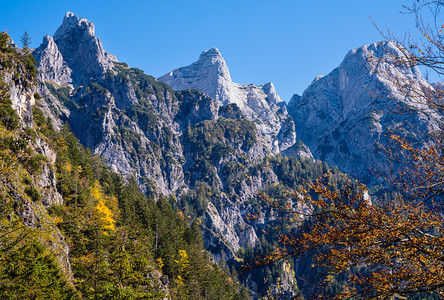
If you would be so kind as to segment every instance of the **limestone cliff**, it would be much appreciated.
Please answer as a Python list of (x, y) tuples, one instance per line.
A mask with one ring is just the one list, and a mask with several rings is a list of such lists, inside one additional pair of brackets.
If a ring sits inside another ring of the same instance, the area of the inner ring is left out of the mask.
[(260, 86), (256, 86), (252, 84), (239, 84), (232, 82), (230, 73), (226, 64), (218, 49), (213, 48), (203, 52), (200, 56), (199, 60), (186, 67), (179, 68), (172, 71), (157, 79), (169, 84), (174, 90), (195, 89), (199, 90), (208, 95), (217, 101), (222, 105), (235, 104), (238, 106), (246, 118), (255, 122), (262, 143), (267, 146), (268, 151), (276, 154), (292, 146), (296, 141), (296, 136), (293, 127), (293, 122), (287, 113), (285, 103), (280, 98), (276, 92), (274, 86), (271, 82)]
[[(389, 62), (393, 56), (404, 57), (402, 53), (393, 42), (385, 41), (364, 46), (350, 51), (345, 57), (341, 65), (326, 76), (318, 76), (304, 92), (302, 96), (294, 95), (289, 104), (289, 110), (295, 121), (297, 134), (310, 149), (315, 158), (326, 161), (330, 164), (337, 166), (343, 171), (357, 176), (368, 183), (375, 179), (373, 171), (381, 171), (387, 162), (384, 157), (385, 153), (382, 148), (388, 146), (390, 133), (402, 134), (408, 131), (413, 142), (421, 143), (422, 136), (415, 136), (415, 132), (428, 132), (437, 129), (440, 117), (426, 108), (419, 97), (409, 95), (403, 86), (410, 86), (412, 90), (421, 90), (434, 88), (421, 77), (418, 67), (396, 67)], [(402, 113), (401, 110), (411, 110), (408, 114)]]

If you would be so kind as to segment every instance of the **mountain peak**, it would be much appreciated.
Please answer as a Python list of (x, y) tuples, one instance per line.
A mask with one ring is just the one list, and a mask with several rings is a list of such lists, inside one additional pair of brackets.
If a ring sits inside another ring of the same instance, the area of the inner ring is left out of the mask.
[(210, 58), (219, 58), (223, 59), (221, 55), (219, 50), (216, 48), (211, 48), (201, 53), (199, 60)]
[(381, 41), (370, 44), (364, 45), (362, 46), (349, 51), (349, 54), (362, 53), (367, 54), (365, 53), (370, 53), (376, 57), (382, 57), (387, 54), (395, 52), (399, 55), (400, 48), (393, 41), (383, 40)]
[(66, 11), (65, 18), (77, 17), (78, 18), (75, 14), (69, 11), (67, 13)]
[(201, 53), (198, 60), (189, 67), (194, 66), (207, 71), (211, 69), (212, 70), (211, 74), (213, 75), (212, 79), (216, 81), (219, 76), (231, 82), (231, 77), (227, 66), (225, 61), (220, 52), (217, 48), (211, 48)]
[(80, 18), (76, 15), (73, 13), (69, 11), (67, 12), (66, 12), (63, 22), (64, 23), (69, 23), (67, 24), (72, 23), (70, 24), (76, 23), (80, 21)]
[(157, 80), (165, 82), (170, 85), (176, 90), (188, 89), (188, 88), (200, 90), (217, 100), (222, 100), (219, 96), (221, 87), (231, 86), (232, 84), (231, 77), (227, 66), (222, 56), (217, 48), (211, 48), (201, 53), (199, 60), (188, 66), (176, 69), (162, 76)]
[[(342, 64), (349, 65), (347, 64), (366, 65), (365, 69), (370, 70), (371, 73), (376, 72), (376, 69), (385, 68), (394, 63), (394, 61), (398, 59), (408, 61), (409, 52), (406, 48), (392, 41), (385, 40), (365, 45), (354, 49), (348, 52), (344, 59)], [(401, 70), (414, 73), (415, 75), (420, 76), (419, 69), (413, 65), (409, 66), (405, 65), (396, 65)]]
[(429, 83), (421, 77), (419, 69), (415, 66), (404, 66), (394, 64), (394, 59), (406, 58), (408, 54), (405, 48), (391, 41), (381, 41), (359, 47), (348, 52), (341, 64), (324, 77), (315, 79), (303, 93), (302, 97), (294, 96), (289, 104), (289, 111), (295, 122), (297, 135), (311, 150), (315, 158), (323, 160), (332, 165), (336, 165), (343, 171), (352, 173), (365, 182), (373, 182), (378, 179), (370, 175), (383, 169), (377, 169), (385, 164), (380, 151), (374, 151), (389, 142), (388, 138), (395, 127), (399, 129), (408, 124), (408, 128), (413, 128), (413, 136), (418, 128), (435, 128), (435, 123), (433, 115), (392, 113), (400, 107), (407, 110), (410, 106), (416, 111), (419, 104), (416, 99), (412, 102), (404, 90), (406, 86), (413, 91), (423, 91), (429, 88)]
[(77, 27), (83, 29), (89, 36), (94, 37), (95, 37), (95, 28), (93, 23), (88, 20), (84, 18), (79, 18), (78, 16), (71, 12), (67, 12), (60, 27), (57, 30), (54, 35), (54, 39), (57, 40), (61, 38), (67, 33), (71, 30)]
[(80, 18), (72, 12), (67, 12), (62, 23), (54, 35), (54, 40), (57, 45), (58, 49), (62, 55), (68, 66), (73, 72), (73, 83), (79, 83), (94, 76), (99, 76), (113, 66), (113, 61), (117, 61), (115, 58), (104, 51), (101, 41), (95, 35), (95, 27), (93, 23), (84, 18)]
[(71, 78), (70, 78), (72, 71), (64, 62), (64, 60), (53, 38), (48, 35), (45, 35), (42, 44), (36, 49), (32, 53), (35, 59), (38, 64), (38, 71), (39, 80), (43, 82), (47, 81), (51, 81), (55, 82), (59, 84), (67, 83), (71, 83)]
[(212, 48), (201, 53), (199, 60), (188, 66), (176, 69), (157, 79), (168, 84), (175, 90), (195, 89), (204, 93), (216, 100), (221, 105), (236, 104), (246, 118), (255, 121), (260, 120), (258, 127), (258, 132), (263, 138), (263, 143), (270, 152), (275, 153), (282, 151), (291, 146), (295, 143), (294, 124), (287, 114), (285, 106), (285, 102), (281, 100), (276, 91), (274, 86), (271, 82), (258, 86), (251, 84), (239, 84), (232, 82), (229, 70), (222, 56), (217, 48)]

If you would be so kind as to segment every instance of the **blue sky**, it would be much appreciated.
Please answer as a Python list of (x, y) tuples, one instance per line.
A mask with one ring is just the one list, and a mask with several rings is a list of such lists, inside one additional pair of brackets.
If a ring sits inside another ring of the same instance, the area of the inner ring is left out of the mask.
[(219, 48), (228, 65), (234, 82), (261, 84), (271, 81), (275, 84), (278, 94), (287, 102), (294, 93), (301, 94), (316, 75), (325, 75), (338, 66), (348, 51), (354, 48), (383, 39), (369, 18), (373, 19), (382, 29), (388, 28), (402, 36), (406, 31), (415, 29), (413, 16), (400, 13), (403, 4), (410, 4), (410, 0), (335, 0), (302, 1), (296, 0), (275, 0), (271, 1), (257, 0), (193, 0), (97, 1), (93, 0), (59, 1), (44, 0), (40, 1), (1, 0), (0, 30), (8, 32), (18, 44), (25, 30), (31, 35), (31, 47), (38, 47), (45, 34), (52, 35), (61, 23), (66, 11), (70, 11), (95, 23), (96, 35), (102, 40), (105, 50), (131, 66), (140, 68), (148, 74), (158, 77), (178, 67), (188, 65), (198, 59), (200, 52), (213, 47)]

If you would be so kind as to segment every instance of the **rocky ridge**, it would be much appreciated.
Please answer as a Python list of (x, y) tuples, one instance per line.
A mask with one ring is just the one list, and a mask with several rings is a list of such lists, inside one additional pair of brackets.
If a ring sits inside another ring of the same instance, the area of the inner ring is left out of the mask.
[[(163, 193), (174, 191), (183, 184), (181, 172), (174, 174), (174, 178), (167, 179), (168, 175), (164, 174), (156, 155), (151, 155), (152, 161), (140, 161), (136, 155), (131, 158), (127, 148), (136, 146), (131, 144), (123, 144), (113, 137), (122, 135), (119, 129), (122, 125), (129, 130), (122, 134), (132, 134), (140, 138), (137, 147), (142, 147), (152, 151), (149, 141), (138, 124), (119, 112), (127, 107), (138, 103), (133, 86), (125, 75), (119, 76), (115, 68), (116, 58), (105, 52), (99, 39), (95, 37), (94, 23), (68, 12), (53, 37), (45, 36), (42, 45), (33, 52), (35, 58), (38, 63), (39, 77), (39, 91), (45, 99), (42, 103), (42, 107), (46, 114), (52, 118), (59, 127), (63, 121), (68, 121), (72, 129), (83, 144), (109, 161), (112, 168), (126, 176), (134, 176), (141, 181), (143, 176), (150, 176), (156, 183), (158, 190)], [(156, 128), (161, 131), (167, 125), (159, 118), (160, 123)], [(170, 172), (174, 172), (179, 169), (168, 163)], [(175, 148), (178, 143), (171, 143), (174, 153), (181, 152)], [(154, 102), (158, 98), (150, 97)], [(170, 93), (166, 98), (173, 97)]]
[[(404, 134), (406, 130), (411, 131), (410, 137), (414, 142), (421, 143), (421, 136), (414, 136), (416, 132), (429, 132), (437, 129), (440, 118), (436, 113), (424, 113), (425, 104), (419, 98), (407, 96), (404, 86), (410, 86), (412, 90), (432, 89), (431, 85), (423, 79), (418, 67), (395, 67), (389, 63), (392, 56), (404, 57), (402, 53), (393, 42), (383, 41), (351, 50), (345, 57), (341, 65), (326, 76), (318, 76), (304, 92), (302, 96), (294, 95), (289, 103), (288, 108), (295, 121), (297, 134), (313, 153), (314, 157), (339, 167), (343, 171), (354, 175), (368, 183), (374, 182), (373, 171), (381, 171), (386, 163), (382, 147), (389, 145), (389, 133)], [(414, 112), (409, 114), (398, 113), (400, 107), (409, 108)], [(397, 83), (392, 79), (397, 78)]]
[(86, 80), (103, 75), (109, 69), (113, 67), (113, 62), (118, 60), (115, 57), (105, 52), (101, 42), (95, 35), (95, 28), (93, 23), (83, 18), (79, 18), (71, 12), (67, 12), (60, 27), (58, 28), (53, 37), (54, 41), (57, 45), (60, 52), (67, 65), (72, 71), (71, 79), (77, 84), (80, 84)]

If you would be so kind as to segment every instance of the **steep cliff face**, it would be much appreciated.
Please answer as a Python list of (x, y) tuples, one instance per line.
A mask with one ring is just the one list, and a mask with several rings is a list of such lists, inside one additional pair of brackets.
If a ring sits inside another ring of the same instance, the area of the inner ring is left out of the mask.
[(53, 38), (47, 35), (43, 39), (42, 45), (33, 51), (33, 55), (38, 64), (38, 69), (39, 71), (37, 75), (38, 80), (36, 84), (39, 92), (43, 97), (45, 101), (41, 101), (41, 108), (58, 130), (62, 124), (62, 119), (66, 120), (70, 113), (69, 109), (66, 108), (62, 101), (52, 94), (45, 82), (51, 83), (51, 86), (59, 88), (63, 87), (68, 92), (72, 87), (72, 70), (68, 67)]
[[(33, 66), (33, 62), (30, 57), (23, 58), (22, 60), (9, 58), (6, 56), (2, 58), (3, 66), (1, 66), (2, 76), (2, 80), (7, 84), (8, 94), (8, 98), (12, 101), (12, 106), (22, 121), (22, 125), (30, 127), (33, 127), (32, 107), (35, 103), (35, 98), (34, 96), (37, 90), (30, 77), (27, 66)], [(15, 71), (8, 71), (13, 70)]]
[(39, 48), (38, 48), (33, 51), (33, 55), (39, 63), (40, 69), (39, 67), (38, 79), (43, 82), (50, 81), (60, 85), (65, 84), (71, 84), (72, 82), (71, 73), (72, 75), (72, 70), (68, 67), (53, 38), (47, 35), (43, 39), (43, 41)]
[(34, 80), (36, 74), (32, 56), (28, 55), (26, 48), (20, 53), (17, 49), (5, 44), (4, 40), (8, 37), (5, 33), (1, 33), (0, 38), (0, 153), (1, 160), (0, 169), (0, 203), (2, 230), (1, 252), (5, 254), (16, 246), (25, 241), (28, 235), (32, 236), (34, 231), (44, 228), (46, 236), (41, 237), (42, 243), (49, 247), (56, 257), (66, 276), (66, 280), (70, 281), (72, 276), (71, 268), (69, 260), (69, 247), (60, 231), (54, 223), (48, 212), (49, 207), (63, 204), (63, 199), (57, 188), (55, 165), (56, 155), (52, 148), (45, 139), (36, 132), (33, 114), (33, 107), (38, 96)]
[(118, 60), (115, 57), (105, 52), (101, 42), (95, 35), (95, 29), (94, 24), (84, 18), (80, 18), (68, 11), (63, 20), (62, 24), (57, 30), (54, 35), (54, 40), (58, 47), (61, 54), (69, 67), (72, 71), (72, 79), (75, 83), (79, 84), (102, 75), (109, 69), (113, 67), (113, 62)]
[(420, 109), (412, 114), (397, 113), (398, 107), (411, 108), (421, 108), (420, 99), (408, 95), (403, 87), (410, 85), (412, 89), (429, 89), (433, 87), (422, 78), (418, 67), (404, 68), (394, 66), (389, 63), (392, 55), (402, 57), (402, 52), (391, 42), (386, 41), (368, 45), (353, 50), (348, 53), (339, 67), (326, 76), (318, 76), (304, 92), (302, 96), (294, 95), (289, 104), (289, 110), (295, 121), (297, 134), (310, 149), (316, 158), (337, 166), (343, 171), (356, 175), (367, 182), (371, 182), (373, 177), (370, 169), (380, 170), (385, 161), (380, 147), (389, 145), (389, 132), (400, 133), (408, 129), (414, 134), (409, 136), (420, 143), (420, 136), (414, 136), (416, 132), (426, 132), (437, 128), (439, 117), (433, 113), (426, 113)]
[[(50, 118), (59, 130), (66, 121), (81, 143), (103, 158), (113, 171), (121, 174), (128, 180), (135, 178), (140, 190), (159, 199), (163, 195), (175, 197), (177, 206), (187, 215), (200, 221), (206, 248), (211, 251), (216, 261), (234, 266), (256, 247), (271, 247), (263, 231), (278, 225), (278, 213), (265, 209), (262, 195), (297, 204), (297, 198), (293, 197), (301, 184), (313, 180), (328, 169), (325, 165), (315, 164), (309, 149), (301, 142), (296, 142), (295, 124), (287, 112), (285, 103), (280, 99), (271, 83), (260, 86), (233, 83), (224, 60), (216, 48), (205, 51), (197, 62), (188, 67), (178, 69), (157, 80), (138, 69), (129, 67), (104, 51), (99, 39), (95, 37), (93, 24), (68, 12), (53, 38), (46, 35), (41, 46), (33, 52), (38, 65), (38, 90), (41, 95), (40, 106), (46, 117)], [(286, 271), (285, 282), (289, 295), (294, 295), (296, 280)], [(249, 277), (248, 284), (254, 289), (260, 289), (266, 279)], [(248, 220), (247, 215), (261, 215), (257, 220)], [(301, 136), (305, 136), (303, 125), (298, 123)], [(279, 277), (276, 269), (271, 277)], [(323, 135), (330, 123), (325, 123)], [(332, 83), (332, 89), (339, 84)]]
[(239, 84), (232, 82), (228, 68), (218, 49), (213, 48), (203, 52), (200, 56), (199, 60), (188, 66), (174, 70), (157, 79), (168, 84), (175, 90), (194, 89), (199, 90), (208, 95), (217, 101), (222, 105), (235, 104), (238, 106), (246, 118), (255, 122), (258, 129), (259, 136), (263, 144), (266, 145), (269, 151), (275, 154), (292, 146), (296, 141), (296, 136), (293, 127), (293, 122), (287, 113), (284, 101), (278, 96), (272, 83), (268, 83), (260, 86), (256, 86), (251, 84)]

